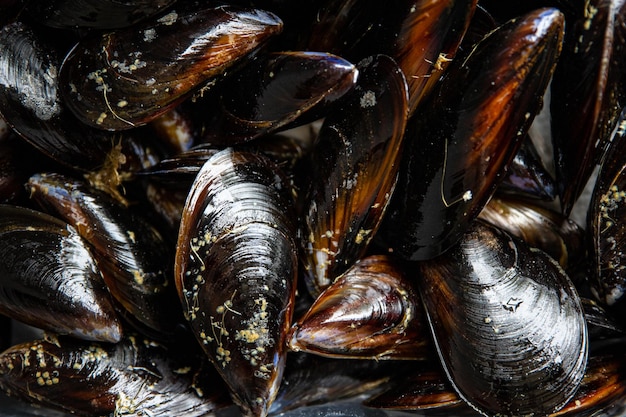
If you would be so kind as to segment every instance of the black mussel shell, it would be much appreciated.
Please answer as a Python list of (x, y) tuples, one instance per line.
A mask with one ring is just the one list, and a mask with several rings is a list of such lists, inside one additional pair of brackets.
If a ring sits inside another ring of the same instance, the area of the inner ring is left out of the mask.
[(407, 86), (401, 71), (392, 59), (382, 54), (365, 60), (358, 64), (359, 77), (355, 88), (343, 98), (337, 109), (326, 117), (307, 162), (310, 169), (302, 177), (303, 208), (299, 236), (305, 275), (310, 291), (316, 295), (365, 254), (368, 246), (379, 225), (396, 182), (399, 156), (401, 151), (403, 134), (408, 111)]
[(333, 357), (378, 359), (427, 359), (431, 353), (431, 345), (422, 303), (415, 285), (411, 282), (402, 266), (386, 255), (374, 255), (362, 259), (341, 275), (319, 295), (311, 307), (293, 326), (290, 334), (289, 347), (293, 350)]
[(543, 96), (560, 51), (564, 27), (563, 15), (557, 9), (540, 9), (502, 26), (485, 37), (465, 60), (453, 62), (442, 80), (421, 112), (415, 113), (409, 124), (398, 184), (379, 234), (384, 245), (392, 249), (395, 254), (405, 259), (420, 260), (432, 258), (442, 253), (457, 241), (494, 192), (509, 162), (513, 158), (541, 104)]
[(110, 134), (84, 126), (67, 110), (60, 95), (58, 75), (60, 61), (54, 52), (54, 48), (38, 37), (29, 26), (20, 22), (15, 22), (0, 29), (0, 113), (14, 131), (44, 154), (67, 166), (87, 171), (98, 169), (107, 160), (115, 142)]
[(133, 25), (158, 13), (173, 4), (176, 0), (49, 0), (43, 1), (35, 0), (26, 2), (25, 11), (31, 17), (42, 24), (49, 27), (66, 29), (85, 28), (90, 28), (102, 30), (120, 28)]
[(591, 283), (595, 297), (605, 305), (623, 312), (626, 304), (626, 255), (623, 249), (626, 242), (626, 167), (623, 157), (626, 151), (626, 108), (620, 115), (618, 127), (611, 138), (611, 142), (600, 166), (597, 179), (591, 197), (587, 221), (587, 227), (590, 232), (590, 249), (593, 269)]
[(145, 124), (155, 119), (184, 100), (211, 79), (220, 75), (228, 68), (255, 51), (266, 41), (282, 29), (282, 23), (278, 17), (266, 11), (226, 6), (179, 12), (173, 10), (155, 21), (82, 39), (65, 59), (60, 70), (60, 88), (70, 109), (81, 121), (90, 126), (108, 130), (122, 130)]
[(87, 245), (72, 227), (49, 215), (26, 208), (0, 204), (0, 313), (41, 329), (62, 334), (69, 334), (82, 339), (115, 342), (120, 341), (122, 329), (96, 263)]
[(286, 337), (291, 321), (296, 288), (297, 252), (294, 239), (295, 233), (293, 200), (290, 187), (277, 166), (263, 156), (244, 152), (238, 152), (229, 148), (216, 154), (208, 160), (198, 174), (186, 202), (180, 227), (175, 266), (175, 278), (185, 315), (194, 333), (207, 354), (228, 385), (233, 398), (246, 416), (265, 416), (276, 394), (281, 381), (286, 359)]
[(53, 341), (35, 340), (11, 347), (0, 355), (0, 388), (7, 394), (43, 406), (66, 411), (78, 416), (154, 416), (163, 415), (193, 417), (212, 415), (212, 411), (230, 405), (226, 389), (218, 376), (199, 352), (169, 349), (150, 340), (130, 336), (115, 344), (89, 343), (68, 338), (59, 338)]
[(557, 260), (562, 267), (567, 270), (574, 269), (587, 259), (586, 246), (586, 235), (584, 229), (558, 211), (553, 210), (522, 200), (503, 195), (491, 198), (482, 210), (478, 217), (524, 240), (528, 245), (541, 249)]
[(184, 322), (173, 282), (171, 261), (173, 254), (168, 243), (154, 226), (142, 216), (133, 212), (106, 194), (92, 188), (83, 181), (59, 174), (36, 174), (28, 180), (31, 197), (44, 208), (61, 217), (74, 226), (82, 237), (92, 246), (106, 283), (112, 295), (123, 306), (124, 316), (134, 324), (138, 326), (138, 330), (147, 331), (155, 337), (168, 337), (175, 333), (177, 325)]
[(413, 113), (419, 104), (432, 88), (455, 55), (476, 8), (476, 0), (412, 0), (393, 3), (393, 7), (382, 7), (378, 0), (343, 0), (341, 1), (327, 1), (325, 7), (321, 8), (312, 27), (308, 49), (333, 52), (355, 62), (377, 54), (388, 55), (396, 61), (406, 77), (409, 89), (409, 114)]
[(307, 51), (290, 51), (265, 55), (249, 63), (241, 70), (231, 76), (221, 84), (218, 109), (213, 116), (205, 115), (205, 134), (201, 140), (215, 144), (222, 143), (228, 145), (244, 142), (268, 134), (288, 125), (293, 128), (292, 123), (312, 108), (327, 107), (353, 87), (358, 73), (354, 65), (341, 57), (327, 53)]
[(593, 0), (584, 2), (585, 7), (579, 7), (575, 16), (568, 19), (563, 51), (555, 72), (551, 86), (551, 100), (550, 105), (555, 167), (563, 211), (568, 215), (606, 149), (611, 133), (615, 127), (625, 97), (624, 82), (626, 73), (622, 63), (626, 58), (626, 3), (614, 0)]
[(558, 411), (573, 397), (583, 378), (587, 359), (588, 339), (586, 323), (581, 302), (573, 284), (557, 262), (540, 250), (530, 248), (521, 241), (494, 227), (476, 219), (459, 243), (442, 256), (420, 263), (421, 278), (418, 282), (440, 358), (449, 379), (460, 396), (475, 409), (486, 415), (516, 416), (523, 415), (544, 415)]

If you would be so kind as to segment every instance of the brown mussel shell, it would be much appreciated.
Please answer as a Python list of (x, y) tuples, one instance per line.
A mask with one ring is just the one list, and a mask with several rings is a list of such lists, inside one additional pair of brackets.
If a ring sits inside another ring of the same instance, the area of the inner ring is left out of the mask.
[(522, 141), (520, 148), (513, 159), (510, 163), (507, 171), (497, 189), (497, 194), (504, 194), (524, 199), (551, 202), (555, 200), (557, 196), (557, 189), (556, 182), (544, 165), (538, 151), (529, 135), (527, 138)]
[(226, 389), (208, 362), (204, 361), (200, 352), (177, 352), (147, 339), (130, 336), (115, 344), (88, 343), (69, 338), (59, 338), (53, 341), (35, 340), (14, 346), (0, 354), (0, 387), (5, 393), (43, 406), (66, 411), (78, 416), (154, 416), (163, 415), (193, 417), (212, 415), (213, 410), (230, 405)]
[(576, 15), (569, 17), (562, 55), (555, 72), (551, 86), (551, 100), (550, 105), (555, 166), (563, 212), (569, 214), (605, 150), (623, 104), (626, 73), (622, 64), (626, 58), (626, 3), (616, 0), (592, 0), (583, 2), (572, 2), (585, 5), (577, 8)]
[(60, 61), (51, 45), (46, 44), (27, 24), (15, 22), (0, 29), (0, 113), (13, 130), (39, 150), (53, 159), (67, 166), (85, 171), (99, 169), (107, 159), (115, 142), (110, 134), (82, 125), (66, 108), (61, 97), (58, 76)]
[(398, 163), (408, 110), (406, 81), (402, 73), (393, 60), (383, 55), (367, 58), (358, 64), (359, 77), (355, 88), (343, 98), (336, 109), (326, 117), (307, 162), (310, 167), (304, 177), (302, 187), (303, 201), (299, 236), (307, 285), (312, 293), (316, 295), (365, 254), (369, 243), (377, 230), (396, 182)]
[(208, 160), (198, 174), (187, 199), (180, 227), (175, 266), (175, 278), (185, 315), (194, 334), (229, 387), (232, 397), (246, 416), (265, 416), (277, 392), (285, 365), (286, 353), (286, 336), (291, 322), (296, 286), (297, 265), (293, 200), (289, 185), (277, 166), (263, 156), (226, 148)]
[(423, 306), (416, 287), (408, 278), (402, 266), (386, 255), (373, 255), (360, 260), (338, 278), (320, 294), (307, 312), (292, 327), (289, 343), (289, 349), (331, 357), (379, 359), (427, 359), (432, 352), (426, 319), (423, 313)]
[(0, 204), (0, 313), (17, 320), (54, 333), (69, 334), (82, 339), (116, 342), (121, 338), (122, 330), (98, 267), (87, 245), (71, 226), (47, 214), (21, 207)]
[(85, 182), (64, 175), (51, 173), (33, 175), (27, 183), (33, 199), (45, 209), (61, 217), (76, 228), (78, 232), (92, 247), (110, 292), (123, 308), (124, 316), (140, 330), (149, 332), (156, 337), (167, 337), (173, 335), (178, 324), (184, 322), (180, 309), (180, 303), (176, 294), (172, 273), (172, 254), (167, 242), (156, 228), (144, 218), (128, 209), (108, 195), (92, 188)]
[(477, 219), (457, 245), (440, 257), (420, 263), (421, 278), (418, 282), (439, 356), (450, 381), (461, 397), (470, 405), (483, 414), (509, 416), (553, 413), (565, 405), (574, 395), (584, 375), (587, 358), (588, 342), (587, 329), (581, 301), (572, 283), (557, 262), (539, 250), (531, 248), (504, 232)]
[(484, 38), (466, 59), (453, 62), (422, 111), (415, 114), (409, 123), (398, 183), (380, 231), (382, 243), (403, 259), (420, 260), (432, 258), (442, 253), (457, 241), (494, 192), (508, 164), (517, 151), (539, 107), (560, 51), (564, 27), (563, 15), (556, 9), (543, 8), (504, 24)]
[(274, 14), (256, 9), (239, 8), (232, 6), (219, 7), (177, 12), (173, 10), (155, 21), (82, 39), (65, 59), (60, 70), (60, 88), (71, 111), (84, 123), (93, 127), (109, 130), (123, 130), (148, 123), (187, 98), (209, 80), (218, 76), (241, 59), (254, 52), (273, 35), (281, 32), (282, 22)]

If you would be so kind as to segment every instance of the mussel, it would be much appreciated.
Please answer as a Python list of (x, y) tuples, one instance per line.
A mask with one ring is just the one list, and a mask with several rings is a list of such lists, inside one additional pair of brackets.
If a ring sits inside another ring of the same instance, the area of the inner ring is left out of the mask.
[(418, 282), (439, 356), (450, 381), (462, 399), (478, 411), (486, 415), (542, 415), (556, 412), (573, 397), (584, 376), (587, 359), (588, 343), (587, 327), (580, 298), (573, 284), (557, 262), (540, 250), (531, 248), (507, 233), (476, 219), (457, 245), (440, 257), (420, 263), (421, 278)]
[(276, 165), (262, 156), (227, 148), (211, 157), (204, 165), (198, 174), (186, 201), (180, 227), (175, 264), (175, 279), (185, 315), (197, 339), (229, 387), (233, 399), (247, 416), (266, 416), (278, 390), (286, 360), (286, 336), (291, 322), (296, 288), (297, 266), (297, 253), (295, 241), (294, 203), (289, 184)]
[(420, 260), (432, 258), (442, 253), (459, 240), (464, 231), (493, 194), (505, 171), (507, 165), (516, 153), (541, 104), (543, 95), (558, 58), (563, 36), (564, 20), (562, 13), (555, 9), (539, 9), (501, 26), (483, 38), (463, 61), (454, 61), (421, 112), (415, 113), (407, 128), (405, 145), (397, 188), (393, 195), (379, 235), (380, 244), (391, 248), (395, 254), (405, 259)]
[(82, 39), (65, 58), (59, 71), (60, 87), (69, 108), (82, 122), (92, 127), (110, 130), (124, 130), (148, 123), (184, 100), (210, 80), (219, 76), (238, 61), (255, 51), (272, 36), (280, 32), (283, 24), (278, 17), (271, 13), (256, 9), (239, 8), (232, 6), (220, 6), (208, 8), (185, 10), (171, 10), (168, 14), (140, 25)]
[(293, 325), (290, 333), (289, 346), (294, 351), (303, 351), (331, 357), (382, 359), (426, 359), (430, 357), (430, 342), (422, 303), (414, 284), (403, 267), (391, 257), (382, 255), (373, 255), (360, 260), (343, 274), (336, 278), (334, 282), (321, 293), (306, 313)]
[(28, 183), (32, 198), (45, 209), (64, 219), (75, 227), (78, 232), (91, 246), (110, 292), (121, 307), (121, 312), (131, 323), (157, 337), (170, 337), (175, 333), (177, 325), (184, 321), (181, 312), (172, 277), (172, 250), (158, 229), (142, 216), (129, 210), (112, 197), (91, 187), (85, 182), (62, 174), (48, 173), (32, 175)]
[(602, 160), (591, 198), (587, 221), (587, 225), (590, 232), (589, 247), (592, 258), (593, 275), (591, 280), (591, 286), (597, 299), (611, 308), (622, 312), (626, 306), (626, 267), (623, 247), (626, 241), (626, 231), (624, 227), (626, 194), (624, 190), (626, 175), (625, 165), (622, 158), (626, 144), (625, 138), (626, 132), (626, 109), (623, 109), (619, 119), (619, 125), (613, 134), (607, 151)]
[(111, 342), (118, 342), (122, 335), (122, 328), (96, 262), (87, 245), (73, 227), (49, 215), (23, 207), (0, 205), (0, 313), (25, 323), (59, 334), (70, 334), (78, 338)]

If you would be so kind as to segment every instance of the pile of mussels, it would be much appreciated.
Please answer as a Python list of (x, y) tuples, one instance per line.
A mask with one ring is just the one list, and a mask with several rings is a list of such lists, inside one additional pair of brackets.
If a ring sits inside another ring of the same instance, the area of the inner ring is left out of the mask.
[[(338, 399), (359, 398), (367, 409), (414, 410), (458, 415), (517, 416), (620, 414), (626, 397), (626, 359), (623, 352), (626, 297), (625, 158), (626, 2), (614, 0), (410, 0), (381, 5), (372, 0), (243, 1), (225, 3), (197, 0), (1, 0), (0, 5), (0, 309), (0, 388), (5, 394), (42, 406), (84, 416), (208, 416), (232, 406), (246, 416), (260, 417)], [(42, 330), (38, 339), (12, 345), (10, 328), (20, 322)], [(533, 129), (538, 114), (547, 115), (549, 131)], [(573, 222), (571, 209), (582, 203), (586, 217)], [(553, 151), (552, 165), (540, 156), (543, 148)], [(587, 186), (592, 196), (581, 203), (581, 193)]]

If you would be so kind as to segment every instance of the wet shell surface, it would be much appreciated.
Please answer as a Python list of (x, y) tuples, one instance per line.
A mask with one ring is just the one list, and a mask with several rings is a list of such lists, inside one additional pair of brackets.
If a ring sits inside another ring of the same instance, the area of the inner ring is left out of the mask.
[(431, 345), (422, 303), (415, 285), (411, 282), (402, 266), (387, 256), (379, 255), (365, 258), (359, 261), (338, 278), (320, 294), (306, 314), (294, 324), (290, 333), (289, 345), (291, 349), (332, 357), (382, 359), (424, 359), (429, 356)]
[(229, 148), (216, 154), (208, 160), (198, 174), (186, 202), (181, 223), (176, 256), (175, 279), (186, 317), (199, 342), (228, 385), (234, 400), (245, 415), (265, 416), (278, 391), (286, 359), (286, 335), (291, 322), (296, 286), (297, 264), (293, 217), (293, 199), (287, 182), (281, 175), (278, 167), (262, 156), (236, 151)]
[(421, 112), (416, 112), (408, 124), (398, 183), (382, 225), (380, 236), (396, 255), (408, 260), (430, 259), (442, 253), (458, 241), (471, 221), (475, 218), (494, 192), (505, 171), (505, 167), (515, 155), (538, 109), (560, 51), (564, 27), (564, 16), (556, 9), (539, 9), (515, 20), (509, 21), (482, 39), (465, 59), (454, 61)]
[(171, 10), (168, 14), (139, 26), (82, 39), (65, 59), (59, 73), (61, 90), (71, 111), (86, 125), (108, 130), (123, 130), (148, 123), (179, 103), (212, 78), (222, 74), (226, 69), (261, 46), (267, 39), (281, 31), (282, 23), (278, 17), (262, 10), (238, 8), (232, 5), (200, 10), (182, 11)]
[(133, 213), (112, 197), (91, 187), (84, 181), (60, 174), (48, 173), (33, 175), (28, 181), (31, 197), (46, 210), (59, 216), (75, 227), (78, 232), (91, 246), (95, 254), (109, 291), (122, 307), (124, 316), (132, 323), (148, 331), (152, 330), (158, 337), (170, 337), (175, 331), (176, 324), (184, 322), (172, 277), (171, 250), (161, 233), (148, 221), (137, 213)]
[(122, 329), (105, 286), (99, 269), (86, 243), (71, 226), (47, 214), (21, 207), (0, 204), (0, 313), (20, 321), (45, 330), (61, 334), (69, 334), (82, 339), (118, 342), (122, 335)]
[(522, 415), (552, 413), (559, 409), (573, 397), (584, 375), (587, 358), (588, 342), (587, 329), (581, 301), (573, 285), (558, 263), (541, 251), (531, 248), (496, 228), (476, 220), (461, 241), (445, 255), (420, 264), (421, 277), (419, 285), (439, 355), (449, 378), (459, 395), (478, 411), (486, 415)]

